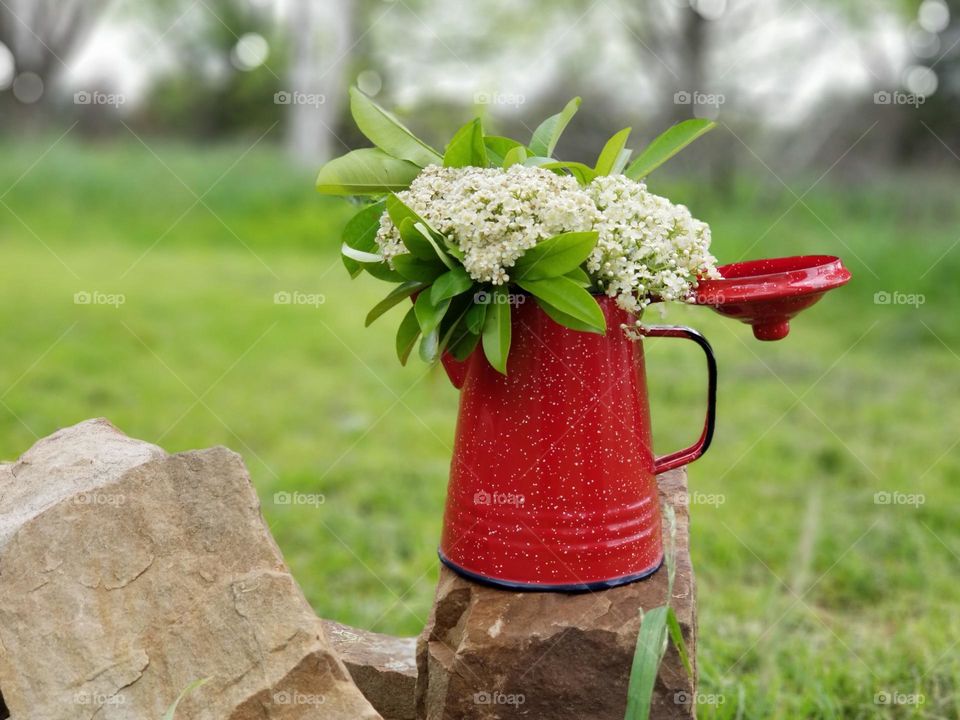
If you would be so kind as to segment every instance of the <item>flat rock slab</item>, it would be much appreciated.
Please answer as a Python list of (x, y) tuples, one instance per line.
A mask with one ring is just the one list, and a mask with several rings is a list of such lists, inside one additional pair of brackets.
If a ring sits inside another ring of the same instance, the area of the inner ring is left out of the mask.
[[(628, 680), (640, 623), (639, 611), (667, 603), (667, 574), (665, 569), (642, 581), (609, 590), (579, 594), (503, 591), (474, 583), (442, 567), (432, 614), (418, 641), (417, 717), (426, 720), (482, 720), (517, 718), (552, 720), (622, 720), (625, 714)], [(695, 659), (696, 629), (695, 584), (689, 553), (689, 522), (685, 471), (665, 473), (658, 478), (662, 503), (673, 505), (676, 516), (676, 578), (670, 603), (676, 611), (691, 658)], [(670, 645), (655, 687), (652, 718), (694, 718), (692, 702), (696, 684), (687, 674), (674, 647)]]
[(334, 648), (347, 668), (357, 686), (385, 720), (416, 720), (415, 693), (417, 676), (416, 653), (417, 638), (402, 638), (356, 629), (332, 621), (324, 620), (324, 629)]
[(14, 720), (159, 720), (180, 692), (198, 678), (211, 678), (182, 702), (176, 720), (374, 720), (380, 717), (355, 686), (285, 564), (261, 516), (259, 502), (240, 457), (224, 447), (171, 455), (154, 445), (126, 437), (105, 420), (91, 420), (60, 431), (38, 443), (15, 463), (0, 467), (0, 692)]

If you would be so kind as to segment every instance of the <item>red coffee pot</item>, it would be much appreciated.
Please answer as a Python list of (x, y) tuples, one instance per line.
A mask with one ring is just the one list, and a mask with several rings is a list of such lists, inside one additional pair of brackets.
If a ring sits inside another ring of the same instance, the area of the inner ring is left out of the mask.
[[(661, 565), (663, 553), (656, 475), (693, 461), (707, 450), (715, 427), (716, 365), (709, 343), (697, 332), (685, 327), (649, 327), (640, 331), (644, 336), (685, 338), (696, 342), (706, 354), (708, 401), (705, 425), (698, 441), (687, 449), (658, 458), (654, 457), (642, 341), (631, 339), (620, 327), (636, 322), (609, 297), (596, 297), (608, 324), (606, 335), (573, 331), (554, 322), (528, 296), (516, 295), (512, 315), (512, 342), (505, 377), (493, 369), (479, 349), (461, 364), (446, 355), (442, 361), (461, 398), (440, 553), (441, 561), (459, 573), (490, 584), (515, 589), (579, 591), (610, 587), (647, 577)], [(848, 282), (851, 274), (834, 256), (802, 256), (749, 261), (719, 267), (719, 279), (702, 280), (690, 301), (750, 324), (758, 340), (780, 340), (788, 334), (790, 320), (831, 290)]]
[(708, 400), (706, 422), (699, 439), (692, 447), (658, 458), (654, 457), (642, 341), (630, 339), (620, 326), (635, 325), (635, 318), (606, 297), (597, 297), (608, 327), (606, 335), (574, 331), (552, 321), (530, 297), (519, 295), (512, 310), (512, 342), (505, 376), (495, 371), (479, 349), (460, 364), (447, 355), (443, 362), (453, 384), (462, 390), (440, 553), (441, 560), (459, 573), (483, 582), (514, 589), (581, 591), (615, 586), (645, 577), (659, 568), (663, 555), (656, 474), (693, 462), (708, 448), (715, 424), (716, 364), (709, 344), (697, 331), (683, 327), (648, 327), (641, 334), (654, 337), (679, 337), (695, 341), (707, 357)]

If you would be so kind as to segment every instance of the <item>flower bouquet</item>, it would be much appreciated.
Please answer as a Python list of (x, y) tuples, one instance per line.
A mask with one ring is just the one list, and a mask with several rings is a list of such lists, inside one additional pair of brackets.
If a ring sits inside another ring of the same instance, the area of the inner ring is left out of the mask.
[(630, 127), (609, 138), (593, 166), (552, 158), (559, 138), (581, 103), (578, 97), (537, 127), (528, 143), (485, 133), (480, 117), (458, 129), (442, 154), (424, 143), (388, 112), (354, 87), (351, 91), (351, 111), (356, 124), (375, 147), (355, 150), (324, 165), (316, 184), (320, 193), (367, 198), (367, 203), (343, 230), (342, 262), (354, 278), (364, 271), (396, 286), (367, 314), (367, 325), (409, 297), (415, 300), (399, 325), (395, 344), (400, 361), (405, 364), (418, 340), (421, 359), (434, 363), (446, 352), (459, 361), (469, 357), (479, 344), (492, 367), (505, 375), (511, 340), (511, 306), (530, 297), (554, 322), (577, 331), (605, 334), (608, 328), (598, 298), (605, 296), (636, 318), (651, 301), (688, 301), (701, 278), (716, 276), (715, 260), (709, 252), (711, 230), (684, 207), (649, 192), (643, 178), (715, 125), (708, 120), (687, 120), (668, 129), (635, 157), (627, 145)]

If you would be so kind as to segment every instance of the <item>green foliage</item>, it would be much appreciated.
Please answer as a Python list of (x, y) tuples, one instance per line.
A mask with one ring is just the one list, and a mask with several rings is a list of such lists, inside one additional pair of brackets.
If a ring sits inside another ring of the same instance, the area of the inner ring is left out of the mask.
[(618, 168), (626, 150), (626, 145), (632, 128), (628, 127), (620, 131), (610, 138), (605, 145), (599, 156), (594, 170), (597, 175), (609, 175), (619, 172)]
[(595, 247), (598, 240), (598, 234), (595, 230), (588, 232), (572, 232), (560, 234), (539, 243), (523, 255), (514, 265), (513, 272), (514, 281), (546, 279), (568, 274), (578, 269), (581, 264), (585, 262)]
[(494, 289), (489, 298), (490, 304), (486, 311), (482, 332), (482, 344), (485, 356), (492, 366), (499, 372), (505, 375), (508, 355), (511, 342), (511, 309), (509, 291), (501, 285)]
[(712, 121), (703, 119), (692, 119), (678, 123), (654, 139), (643, 151), (640, 155), (627, 169), (625, 173), (628, 177), (637, 180), (644, 178), (698, 138), (715, 127), (716, 123)]
[(320, 171), (316, 181), (316, 189), (323, 194), (340, 195), (380, 195), (405, 189), (420, 172), (420, 168), (412, 163), (395, 158), (376, 148), (357, 149), (326, 163)]
[(575, 281), (567, 277), (559, 276), (536, 280), (518, 280), (517, 284), (541, 302), (541, 306), (555, 310), (561, 318), (572, 318), (578, 324), (573, 329), (604, 334), (606, 330), (606, 322), (600, 307), (592, 296)]
[(365, 325), (368, 326), (390, 309), (423, 288), (427, 287), (426, 283), (415, 281), (407, 281), (398, 285), (380, 302), (367, 314)]
[(532, 154), (538, 156), (551, 157), (554, 150), (564, 130), (578, 110), (582, 100), (577, 97), (569, 101), (562, 111), (544, 120), (534, 131), (529, 147)]
[(673, 587), (676, 569), (676, 521), (673, 507), (667, 504), (664, 508), (664, 522), (668, 530), (668, 540), (664, 555), (664, 569), (668, 573), (667, 605), (656, 607), (645, 612), (641, 609), (641, 624), (632, 665), (628, 690), (628, 698), (625, 720), (648, 720), (655, 682), (667, 647), (668, 636), (674, 642), (687, 673), (692, 676), (693, 672), (677, 617), (669, 602), (673, 595)]
[(418, 138), (396, 118), (354, 86), (350, 90), (350, 107), (353, 118), (358, 128), (373, 144), (384, 152), (398, 159), (408, 161), (420, 167), (441, 162), (440, 155)]
[[(480, 117), (465, 124), (455, 134), (441, 157), (393, 116), (356, 88), (351, 88), (351, 110), (358, 127), (376, 147), (354, 151), (327, 163), (320, 171), (316, 187), (325, 194), (387, 196), (361, 210), (348, 224), (343, 235), (343, 262), (352, 278), (364, 271), (399, 285), (369, 313), (367, 325), (402, 299), (419, 290), (427, 290), (418, 297), (415, 316), (419, 323), (421, 357), (435, 362), (449, 342), (460, 355), (477, 343), (468, 336), (481, 336), (485, 354), (497, 370), (505, 372), (509, 340), (510, 307), (471, 312), (446, 301), (473, 290), (475, 296), (492, 293), (499, 299), (501, 290), (472, 280), (463, 267), (463, 255), (455, 240), (437, 232), (395, 194), (409, 186), (424, 165), (441, 163), (446, 167), (508, 167), (519, 163), (573, 176), (583, 186), (600, 175), (622, 172), (631, 153), (625, 146), (631, 129), (621, 130), (606, 143), (594, 168), (579, 162), (556, 160), (552, 156), (560, 137), (580, 106), (580, 98), (574, 98), (558, 113), (544, 120), (535, 130), (528, 147), (508, 137), (485, 135)], [(593, 285), (583, 265), (598, 241), (595, 233), (565, 233), (541, 242), (518, 260), (512, 274), (514, 285), (531, 294), (553, 320), (577, 331), (605, 333), (603, 314), (587, 289)], [(645, 176), (714, 125), (697, 120), (679, 124), (656, 139), (626, 171), (633, 177)], [(375, 239), (384, 208), (397, 229), (407, 253), (394, 257), (388, 266), (378, 254)], [(404, 362), (416, 337), (412, 330), (412, 320), (405, 320), (398, 337), (398, 353)]]
[(481, 167), (487, 167), (488, 160), (481, 119), (477, 118), (462, 127), (454, 136), (447, 147), (443, 160), (444, 167), (453, 167), (457, 168), (470, 166)]
[(162, 720), (174, 720), (177, 708), (183, 699), (209, 681), (212, 678), (202, 678), (194, 681), (185, 687), (175, 701), (168, 709), (164, 715)]

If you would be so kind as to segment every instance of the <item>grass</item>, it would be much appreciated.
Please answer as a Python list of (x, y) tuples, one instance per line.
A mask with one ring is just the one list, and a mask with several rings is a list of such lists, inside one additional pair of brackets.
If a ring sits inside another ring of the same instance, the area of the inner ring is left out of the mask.
[[(128, 433), (175, 451), (224, 444), (243, 454), (283, 553), (319, 614), (355, 625), (398, 634), (418, 633), (429, 609), (438, 566), (435, 555), (458, 398), (443, 376), (415, 362), (401, 369), (392, 353), (394, 314), (365, 330), (362, 316), (386, 290), (370, 278), (351, 282), (338, 264), (337, 234), (350, 209), (314, 196), (310, 174), (293, 171), (271, 148), (155, 146), (157, 157), (135, 141), (84, 147), (66, 139), (40, 158), (47, 145), (27, 143), (2, 147), (0, 223), (0, 321), (5, 332), (0, 357), (0, 457), (15, 458), (39, 437), (87, 417), (106, 416)], [(713, 343), (721, 368), (719, 427), (713, 449), (691, 468), (693, 556), (699, 584), (702, 718), (813, 718), (956, 717), (960, 712), (960, 585), (958, 405), (960, 329), (953, 311), (960, 293), (956, 178), (914, 178), (841, 185), (823, 181), (799, 202), (758, 164), (754, 181), (719, 192), (688, 182), (653, 183), (713, 225), (716, 252), (722, 259), (816, 252), (843, 254), (856, 278), (800, 319), (786, 342), (760, 345), (745, 328), (698, 308), (671, 308), (667, 321), (698, 326)], [(692, 442), (702, 418), (702, 361), (694, 347), (663, 340), (649, 342), (649, 368), (657, 449), (666, 452)], [(275, 292), (321, 293), (327, 301), (316, 306), (274, 304)], [(924, 294), (921, 306), (874, 304), (878, 291)], [(123, 294), (122, 306), (74, 304), (77, 292)], [(275, 492), (322, 493), (319, 506), (274, 503)], [(923, 505), (876, 504), (877, 492), (921, 493)], [(920, 706), (877, 704), (882, 692), (925, 695)], [(799, 195), (811, 184), (797, 181), (792, 189)]]

